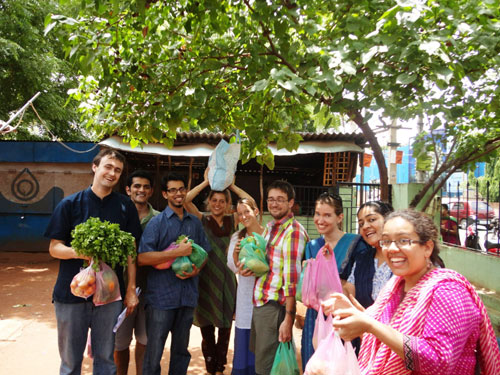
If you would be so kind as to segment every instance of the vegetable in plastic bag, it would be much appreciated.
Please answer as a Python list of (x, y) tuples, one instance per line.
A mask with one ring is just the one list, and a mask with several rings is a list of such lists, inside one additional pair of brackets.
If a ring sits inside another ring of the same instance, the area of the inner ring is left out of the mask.
[(264, 238), (253, 231), (252, 236), (245, 237), (240, 243), (240, 252), (238, 257), (240, 261), (244, 266), (244, 268), (247, 268), (254, 272), (256, 276), (260, 277), (269, 271), (269, 266), (266, 257), (266, 242)]
[(359, 375), (361, 374), (355, 352), (350, 342), (347, 342), (343, 345), (339, 336), (332, 330), (328, 336), (320, 342), (317, 349), (306, 365), (304, 375)]
[(189, 258), (194, 265), (198, 268), (200, 268), (203, 264), (207, 258), (208, 256), (207, 252), (200, 246), (196, 244), (193, 242), (191, 242), (192, 246), (192, 252), (189, 256)]
[(93, 301), (94, 305), (98, 306), (113, 302), (118, 301), (122, 299), (120, 291), (119, 283), (118, 278), (116, 274), (110, 266), (103, 262), (99, 263), (100, 270), (96, 274), (96, 290), (94, 294)]
[(95, 293), (96, 289), (96, 273), (93, 268), (92, 262), (88, 267), (80, 269), (82, 270), (74, 276), (71, 282), (70, 287), (72, 294), (78, 297), (87, 298), (91, 296)]
[(178, 275), (183, 276), (184, 272), (189, 273), (193, 272), (192, 263), (188, 256), (182, 256), (176, 258), (171, 267), (174, 272)]

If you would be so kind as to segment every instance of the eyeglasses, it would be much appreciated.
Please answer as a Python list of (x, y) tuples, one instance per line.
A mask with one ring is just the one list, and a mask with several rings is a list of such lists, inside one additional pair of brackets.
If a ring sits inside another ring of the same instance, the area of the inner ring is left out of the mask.
[(409, 248), (412, 244), (417, 243), (424, 243), (422, 242), (423, 241), (404, 238), (399, 238), (401, 239), (393, 240), (387, 240), (389, 239), (381, 240), (379, 241), (379, 245), (383, 248), (389, 248), (393, 242), (396, 244), (397, 248), (401, 249), (404, 248)]
[(185, 187), (180, 187), (182, 188), (170, 188), (166, 190), (169, 194), (176, 194), (178, 192), (183, 193), (187, 190), (186, 189)]
[(268, 204), (278, 203), (281, 204), (288, 202), (289, 200), (285, 198), (280, 197), (276, 199), (272, 198), (268, 198), (267, 201)]

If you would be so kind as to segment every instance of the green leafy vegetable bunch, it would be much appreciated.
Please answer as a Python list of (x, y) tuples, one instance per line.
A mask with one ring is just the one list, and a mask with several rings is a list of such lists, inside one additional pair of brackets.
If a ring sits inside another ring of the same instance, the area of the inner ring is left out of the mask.
[(99, 218), (91, 217), (88, 220), (76, 226), (71, 233), (73, 238), (71, 246), (78, 255), (85, 255), (94, 258), (94, 264), (98, 267), (99, 261), (105, 262), (113, 268), (117, 265), (127, 267), (127, 256), (135, 258), (136, 254), (134, 241), (134, 237), (130, 233), (122, 231), (117, 223), (111, 223), (106, 220), (102, 222)]

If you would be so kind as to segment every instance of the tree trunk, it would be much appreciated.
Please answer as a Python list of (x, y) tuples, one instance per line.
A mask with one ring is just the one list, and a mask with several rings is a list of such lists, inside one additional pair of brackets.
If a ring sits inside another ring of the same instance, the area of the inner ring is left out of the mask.
[(348, 114), (352, 120), (356, 123), (363, 133), (368, 141), (373, 152), (378, 167), (380, 178), (380, 190), (381, 200), (389, 202), (388, 172), (383, 153), (375, 134), (369, 126), (364, 120), (363, 116), (356, 110), (351, 110)]

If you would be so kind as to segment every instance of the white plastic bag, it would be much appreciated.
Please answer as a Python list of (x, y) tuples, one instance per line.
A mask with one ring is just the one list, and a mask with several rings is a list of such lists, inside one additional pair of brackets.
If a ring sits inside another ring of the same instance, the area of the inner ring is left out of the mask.
[(222, 191), (229, 187), (233, 181), (239, 159), (241, 146), (240, 143), (228, 143), (223, 139), (222, 139), (210, 156), (208, 163), (209, 170), (208, 175), (209, 184), (211, 189), (217, 191)]

